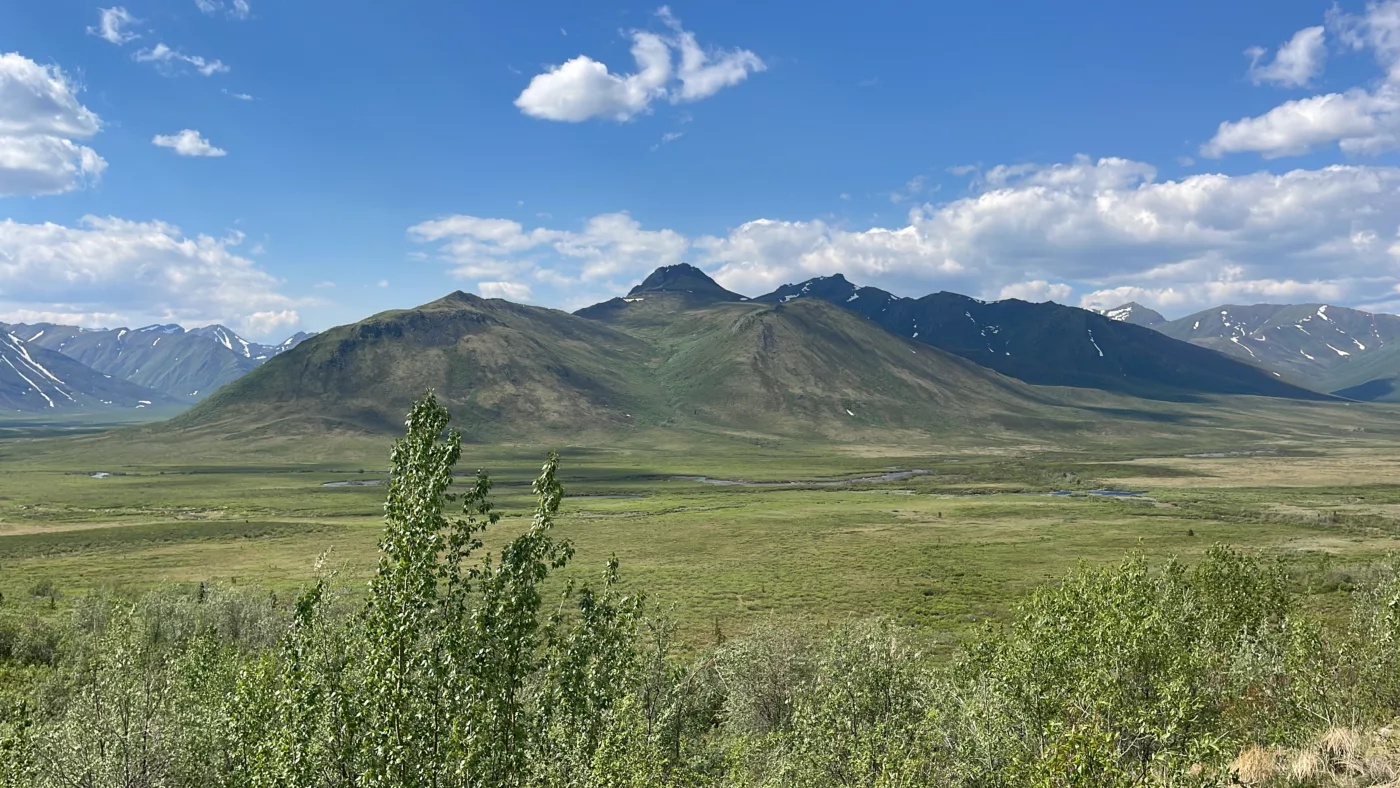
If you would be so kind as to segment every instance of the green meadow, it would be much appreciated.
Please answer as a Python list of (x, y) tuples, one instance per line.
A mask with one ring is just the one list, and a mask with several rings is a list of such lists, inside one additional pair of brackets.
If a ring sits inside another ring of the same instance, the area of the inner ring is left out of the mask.
[[(1192, 559), (1217, 543), (1284, 556), (1323, 606), (1350, 570), (1400, 547), (1400, 443), (1391, 435), (1392, 411), (1376, 406), (1372, 431), (1354, 408), (1345, 414), (1354, 422), (1271, 438), (1254, 428), (1243, 439), (1185, 433), (1176, 441), (1157, 434), (1099, 449), (1084, 445), (923, 447), (840, 446), (670, 433), (635, 437), (612, 447), (563, 447), (560, 451), (565, 500), (557, 531), (577, 547), (569, 576), (593, 576), (612, 555), (620, 559), (622, 582), (671, 612), (688, 642), (746, 633), (777, 618), (830, 620), (884, 614), (951, 642), (983, 620), (1001, 617), (1032, 588), (1058, 579), (1081, 562), (1112, 563), (1133, 551)], [(146, 432), (58, 437), (20, 431), (0, 443), (0, 590), (7, 604), (59, 609), (90, 589), (137, 591), (173, 584), (225, 583), (292, 595), (312, 578), (319, 559), (352, 583), (369, 579), (376, 563), (390, 438), (359, 435), (288, 441), (271, 449), (206, 443), (160, 451)], [(533, 504), (528, 485), (548, 447), (468, 445), (458, 471), (488, 470), (505, 520), (485, 536), (489, 547), (520, 533)], [(1136, 497), (1094, 495), (1099, 490), (1135, 491)]]

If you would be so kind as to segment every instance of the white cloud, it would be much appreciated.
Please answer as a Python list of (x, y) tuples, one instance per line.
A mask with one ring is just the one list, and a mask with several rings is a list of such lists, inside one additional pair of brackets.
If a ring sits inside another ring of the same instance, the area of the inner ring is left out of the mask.
[(1257, 152), (1266, 158), (1300, 155), (1320, 146), (1336, 142), (1344, 152), (1362, 154), (1375, 154), (1396, 148), (1400, 143), (1400, 96), (1395, 86), (1383, 85), (1373, 91), (1357, 88), (1341, 93), (1332, 93), (1286, 102), (1260, 116), (1220, 124), (1216, 134), (1201, 150), (1202, 155), (1216, 159), (1228, 153)]
[(527, 230), (518, 221), (457, 215), (424, 222), (409, 229), (409, 237), (419, 243), (438, 243), (441, 258), (450, 263), (454, 275), (486, 282), (518, 282), (533, 278), (567, 294), (570, 299), (582, 299), (609, 292), (656, 267), (681, 262), (689, 244), (685, 237), (672, 230), (647, 231), (627, 213), (596, 215), (577, 231), (538, 227)]
[(673, 103), (695, 101), (710, 97), (722, 89), (743, 82), (750, 73), (764, 71), (767, 65), (753, 52), (740, 49), (723, 50), (717, 49), (706, 50), (699, 46), (693, 33), (684, 30), (680, 23), (667, 6), (663, 6), (656, 12), (663, 23), (676, 34), (667, 42), (680, 53), (677, 75), (681, 83), (679, 89), (670, 91)]
[(529, 285), (507, 281), (484, 281), (477, 283), (478, 292), (484, 298), (501, 298), (519, 302), (528, 301), (533, 294)]
[(301, 315), (295, 310), (258, 311), (242, 318), (238, 324), (240, 330), (257, 337), (265, 337), (273, 335), (279, 330), (298, 325), (301, 321)]
[(662, 146), (666, 145), (684, 136), (684, 132), (669, 132), (663, 134), (659, 142), (651, 146), (650, 150), (655, 151), (659, 150)]
[(227, 65), (216, 59), (211, 61), (196, 55), (188, 55), (169, 47), (163, 43), (158, 43), (155, 47), (139, 50), (133, 54), (133, 59), (138, 62), (147, 62), (155, 64), (157, 68), (168, 75), (176, 74), (179, 64), (185, 64), (193, 68), (200, 74), (207, 77), (217, 73), (226, 73), (231, 70)]
[(173, 149), (179, 156), (194, 157), (223, 157), (228, 152), (214, 146), (196, 130), (185, 129), (173, 135), (156, 135), (152, 141), (155, 146)]
[(917, 206), (897, 225), (852, 228), (819, 220), (754, 219), (719, 235), (688, 237), (667, 229), (647, 229), (627, 214), (606, 214), (590, 220), (582, 231), (523, 226), (512, 220), (453, 215), (411, 228), (412, 239), (433, 244), (458, 275), (478, 281), (530, 282), (536, 302), (579, 306), (620, 294), (655, 267), (687, 260), (703, 267), (727, 288), (754, 296), (783, 284), (840, 272), (859, 282), (914, 296), (944, 289), (987, 298), (1016, 297), (1109, 307), (1131, 299), (1177, 314), (1233, 299), (1280, 300), (1322, 299), (1345, 304), (1368, 302), (1400, 283), (1400, 168), (1353, 166), (1242, 175), (1203, 174), (1159, 182), (1154, 168), (1138, 161), (1080, 158), (1068, 163), (991, 168), (985, 186), (973, 195), (943, 203)]
[(640, 32), (634, 34), (632, 53), (638, 65), (637, 73), (625, 76), (613, 75), (604, 64), (582, 55), (535, 76), (514, 103), (527, 116), (557, 121), (578, 122), (593, 118), (626, 121), (648, 110), (652, 101), (666, 94), (665, 86), (672, 76), (670, 53), (665, 43), (657, 35)]
[(57, 194), (81, 188), (99, 179), (108, 164), (95, 151), (74, 141), (89, 139), (101, 129), (99, 117), (76, 99), (77, 87), (57, 66), (42, 66), (16, 53), (0, 54), (0, 196)]
[[(1261, 115), (1221, 123), (1213, 137), (1199, 150), (1203, 156), (1217, 158), (1230, 153), (1255, 152), (1266, 158), (1300, 155), (1334, 143), (1346, 154), (1373, 155), (1400, 148), (1400, 0), (1369, 3), (1363, 15), (1346, 14), (1334, 8), (1327, 16), (1327, 27), (1341, 44), (1352, 49), (1369, 51), (1382, 71), (1382, 78), (1372, 87), (1359, 87), (1285, 102)], [(1324, 30), (1313, 27), (1298, 32), (1269, 65), (1259, 68), (1257, 60), (1250, 73), (1258, 80), (1293, 86), (1305, 85), (1322, 66)]]
[(299, 302), (280, 293), (278, 280), (235, 251), (242, 238), (238, 233), (221, 239), (204, 235), (186, 236), (176, 227), (159, 221), (143, 222), (88, 216), (72, 227), (52, 223), (26, 224), (8, 220), (0, 221), (0, 312), (14, 314), (22, 312), (101, 316), (100, 324), (143, 324), (159, 322), (224, 323), (256, 335), (296, 322)]
[[(623, 122), (650, 111), (652, 102), (663, 99), (676, 103), (701, 100), (742, 81), (751, 73), (763, 70), (767, 66), (754, 54), (746, 50), (704, 50), (692, 34), (682, 29), (678, 21), (664, 5), (657, 13), (674, 35), (662, 35), (645, 31), (633, 31), (631, 52), (636, 64), (635, 74), (616, 75), (603, 63), (582, 54), (533, 77), (514, 103), (526, 115), (547, 120), (579, 122), (595, 118)], [(672, 50), (679, 54), (679, 63), (673, 66)]]
[(91, 313), (42, 311), (29, 309), (15, 309), (0, 313), (0, 322), (9, 323), (51, 323), (89, 328), (104, 328), (116, 325), (124, 320), (120, 314), (96, 312)]
[(889, 198), (891, 203), (898, 204), (908, 199), (915, 199), (924, 193), (926, 185), (926, 178), (922, 175), (916, 175), (906, 183), (903, 191), (895, 191), (890, 193)]
[(998, 299), (1009, 299), (1014, 298), (1034, 302), (1054, 301), (1060, 303), (1068, 303), (1072, 297), (1074, 290), (1072, 286), (1062, 283), (1051, 283), (1044, 280), (1036, 280), (1003, 286), (998, 293)]
[(1245, 52), (1251, 59), (1249, 76), (1255, 84), (1268, 83), (1286, 87), (1304, 87), (1320, 74), (1324, 65), (1326, 56), (1325, 27), (1319, 25), (1299, 30), (1289, 41), (1279, 47), (1272, 61), (1266, 64), (1262, 62), (1268, 51), (1261, 47), (1252, 47)]
[(235, 92), (231, 92), (226, 88), (222, 89), (223, 94), (235, 99), (242, 101), (250, 101), (254, 100), (254, 96), (246, 93)]
[(127, 28), (132, 25), (137, 24), (141, 21), (133, 17), (123, 6), (116, 6), (111, 8), (99, 8), (99, 21), (98, 25), (87, 28), (87, 33), (98, 36), (115, 45), (122, 45), (141, 37)]
[[(247, 0), (233, 0), (227, 7), (227, 16), (232, 19), (243, 20), (250, 18), (251, 12), (250, 6)], [(200, 11), (208, 15), (215, 15), (226, 8), (224, 0), (194, 0), (195, 4)]]

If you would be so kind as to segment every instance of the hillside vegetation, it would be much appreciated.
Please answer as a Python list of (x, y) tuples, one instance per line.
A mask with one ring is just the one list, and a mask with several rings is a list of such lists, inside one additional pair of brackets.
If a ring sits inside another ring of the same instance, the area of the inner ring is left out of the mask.
[(950, 660), (929, 660), (921, 634), (880, 620), (853, 620), (822, 631), (788, 624), (691, 652), (677, 649), (668, 620), (617, 583), (625, 568), (610, 560), (595, 583), (565, 586), (553, 601), (542, 584), (572, 560), (573, 546), (555, 532), (563, 492), (552, 455), (532, 486), (536, 508), (528, 524), (497, 551), (483, 552), (482, 540), (499, 522), (487, 476), (479, 474), (458, 497), (449, 494), (462, 444), (431, 397), (415, 405), (393, 455), (378, 569), (366, 593), (324, 576), (289, 603), (259, 592), (215, 586), (130, 599), (98, 595), (79, 600), (66, 620), (0, 613), (0, 786), (419, 786), (980, 786), (1383, 785), (1400, 777), (1400, 648), (1400, 565), (1382, 562), (1351, 578), (1350, 612), (1321, 617), (1301, 609), (1282, 565), (1217, 546), (1194, 567), (1130, 556), (1117, 566), (1081, 569), (1024, 600), (1007, 624), (985, 628)]
[(1049, 422), (1073, 412), (1026, 386), (937, 349), (901, 339), (841, 309), (820, 302), (780, 305), (694, 299), (689, 294), (666, 292), (631, 298), (592, 318), (459, 293), (416, 309), (390, 312), (318, 335), (268, 362), (169, 424), (172, 430), (226, 431), (231, 434), (276, 430), (280, 424), (387, 431), (417, 391), (432, 387), (459, 414), (464, 434), (473, 438), (484, 433), (517, 440), (615, 434), (639, 427), (678, 426), (839, 438), (883, 428), (936, 432), (997, 431), (999, 420), (1044, 416)]
[(682, 264), (659, 269), (627, 295), (571, 313), (457, 293), (414, 309), (391, 311), (314, 336), (231, 384), (168, 426), (163, 435), (277, 436), (284, 430), (387, 432), (418, 391), (431, 387), (458, 413), (465, 436), (515, 442), (618, 441), (653, 430), (678, 428), (765, 439), (798, 437), (841, 442), (922, 439), (1032, 442), (1136, 431), (1135, 422), (1189, 422), (1160, 412), (1166, 404), (1245, 394), (1306, 402), (1328, 398), (1218, 353), (1085, 310), (1015, 301), (987, 303), (947, 293), (905, 300), (871, 288), (857, 288), (838, 276), (790, 286), (753, 301), (725, 289), (694, 267)]

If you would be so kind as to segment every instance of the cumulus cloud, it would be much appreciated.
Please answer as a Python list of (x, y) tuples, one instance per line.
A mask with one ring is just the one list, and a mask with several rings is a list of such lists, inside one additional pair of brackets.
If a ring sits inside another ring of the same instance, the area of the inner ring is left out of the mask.
[[(517, 285), (531, 279), (560, 297), (552, 302), (578, 307), (610, 296), (611, 292), (657, 266), (680, 263), (690, 245), (686, 238), (673, 230), (646, 230), (627, 213), (611, 213), (591, 217), (579, 231), (536, 227), (528, 229), (515, 220), (457, 215), (426, 221), (408, 229), (410, 240), (437, 245), (439, 257), (450, 265), (454, 276), (478, 280), (478, 287)], [(500, 297), (509, 297), (499, 290)]]
[(87, 33), (97, 36), (115, 45), (122, 45), (139, 38), (139, 34), (132, 32), (128, 28), (140, 21), (131, 15), (124, 7), (117, 6), (110, 8), (99, 8), (99, 24), (87, 28)]
[(987, 298), (1017, 297), (1106, 307), (1133, 299), (1174, 314), (1233, 300), (1326, 300), (1344, 304), (1369, 302), (1400, 284), (1400, 167), (1348, 166), (1231, 176), (1208, 173), (1162, 182), (1149, 164), (1122, 159), (1081, 157), (1063, 164), (992, 167), (977, 193), (953, 201), (915, 206), (901, 224), (859, 228), (820, 220), (754, 219), (721, 234), (687, 237), (668, 229), (647, 229), (626, 213), (597, 216), (580, 231), (524, 226), (508, 219), (456, 216), (425, 222), (409, 230), (414, 241), (437, 244), (439, 254), (459, 275), (481, 281), (529, 282), (537, 302), (575, 307), (618, 295), (655, 267), (685, 260), (700, 265), (728, 288), (751, 296), (815, 276), (844, 273), (854, 281), (914, 296), (945, 289)]
[(154, 64), (158, 70), (167, 75), (176, 75), (182, 66), (189, 66), (203, 76), (211, 76), (217, 73), (227, 73), (231, 69), (219, 60), (207, 60), (201, 56), (185, 54), (162, 43), (157, 43), (155, 47), (139, 50), (132, 55), (134, 61)]
[(1252, 47), (1245, 52), (1251, 59), (1249, 77), (1256, 84), (1268, 83), (1286, 87), (1304, 87), (1322, 72), (1326, 57), (1325, 27), (1320, 25), (1299, 30), (1288, 42), (1279, 47), (1272, 61), (1263, 62), (1268, 50), (1261, 47)]
[(658, 18), (675, 33), (667, 42), (680, 53), (677, 74), (680, 87), (671, 91), (672, 102), (695, 101), (710, 97), (722, 89), (743, 82), (750, 73), (763, 71), (767, 67), (758, 56), (750, 51), (739, 49), (724, 50), (720, 49), (706, 50), (699, 45), (693, 33), (686, 31), (666, 5), (657, 10)]
[(1017, 299), (1034, 302), (1054, 301), (1060, 303), (1068, 303), (1074, 294), (1073, 286), (1063, 283), (1051, 283), (1044, 280), (1035, 280), (1002, 286), (998, 295), (1000, 299)]
[[(533, 77), (514, 103), (526, 116), (571, 123), (599, 119), (623, 122), (650, 111), (652, 102), (665, 99), (673, 103), (697, 101), (712, 96), (720, 90), (743, 81), (750, 74), (767, 68), (759, 57), (748, 50), (705, 49), (699, 45), (693, 33), (686, 31), (665, 5), (656, 12), (670, 34), (633, 30), (631, 53), (637, 67), (633, 74), (615, 74), (602, 62), (582, 54)], [(678, 62), (673, 64), (673, 52), (678, 55)]]
[(532, 292), (529, 285), (510, 281), (484, 281), (477, 283), (477, 290), (480, 295), (487, 298), (501, 298), (519, 302), (531, 300)]
[[(1256, 152), (1266, 158), (1300, 155), (1334, 143), (1347, 154), (1374, 155), (1400, 148), (1400, 0), (1387, 0), (1368, 5), (1364, 14), (1352, 15), (1333, 9), (1328, 15), (1326, 27), (1345, 48), (1369, 52), (1383, 73), (1377, 84), (1287, 101), (1261, 115), (1221, 123), (1213, 137), (1199, 150), (1203, 156), (1217, 158), (1231, 153)], [(1250, 74), (1257, 80), (1292, 86), (1303, 86), (1322, 68), (1324, 28), (1311, 27), (1298, 32), (1290, 42), (1282, 47), (1270, 64), (1259, 66), (1262, 51), (1250, 50), (1257, 57)]]
[(214, 146), (196, 130), (185, 129), (173, 135), (156, 135), (152, 141), (155, 146), (173, 149), (179, 156), (194, 157), (223, 157), (228, 152)]
[(98, 180), (108, 164), (96, 151), (73, 140), (87, 140), (97, 134), (102, 125), (99, 117), (76, 99), (77, 87), (57, 66), (42, 66), (16, 53), (0, 54), (0, 196), (57, 194), (84, 187)]
[(159, 221), (137, 222), (117, 218), (88, 216), (72, 227), (53, 223), (27, 224), (9, 220), (0, 221), (0, 314), (44, 314), (69, 316), (64, 322), (88, 325), (143, 324), (159, 322), (224, 323), (258, 336), (298, 322), (298, 301), (279, 293), (280, 282), (236, 251), (242, 235), (219, 238), (202, 235), (187, 236), (176, 227)]

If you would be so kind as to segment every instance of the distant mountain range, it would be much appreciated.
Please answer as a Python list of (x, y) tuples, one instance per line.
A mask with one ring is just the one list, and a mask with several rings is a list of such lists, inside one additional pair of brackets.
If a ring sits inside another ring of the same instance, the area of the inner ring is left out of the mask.
[(1083, 406), (1102, 397), (1083, 388), (1177, 400), (1224, 394), (1245, 394), (1311, 400), (1328, 398), (1251, 363), (1089, 310), (1011, 300), (989, 303), (946, 292), (909, 300), (835, 276), (808, 280), (753, 299), (726, 290), (692, 265), (660, 268), (628, 293), (571, 314), (458, 292), (418, 308), (390, 311), (324, 332), (273, 358), (170, 422), (170, 428), (278, 436), (292, 429), (396, 430), (412, 398), (433, 387), (471, 440), (526, 440), (592, 433), (604, 435), (641, 426), (688, 426), (740, 434), (789, 434), (823, 439), (904, 431), (995, 435), (1030, 425), (1091, 424), (1100, 417)]
[(1248, 394), (1297, 398), (1319, 398), (1318, 394), (1282, 380), (1278, 375), (1187, 343), (1174, 341), (1151, 329), (1087, 310), (1050, 303), (1031, 303), (1015, 299), (987, 302), (949, 292), (936, 293), (916, 299), (900, 297), (875, 288), (855, 286), (839, 274), (785, 286), (754, 301), (785, 304), (797, 299), (818, 298), (856, 313), (897, 334), (946, 350), (997, 371), (1032, 384), (1094, 388), (1153, 398), (1180, 399), (1202, 394)]
[[(141, 328), (91, 329), (48, 323), (0, 325), (0, 399), (0, 408), (41, 413), (78, 408), (89, 410), (193, 403), (309, 337), (300, 332), (277, 345), (263, 345), (245, 340), (226, 327), (216, 325), (187, 330), (178, 325), (154, 325)], [(62, 386), (29, 368), (23, 350), (30, 359), (62, 380)]]
[(1185, 401), (1224, 394), (1315, 400), (1341, 397), (1400, 401), (1400, 318), (1325, 305), (1221, 307), (1172, 321), (1135, 302), (1101, 312), (1014, 299), (989, 302), (944, 291), (912, 299), (851, 283), (839, 274), (791, 284), (752, 299), (726, 289), (692, 265), (659, 268), (627, 294), (571, 313), (457, 293), (413, 309), (390, 311), (316, 335), (298, 334), (275, 346), (249, 342), (222, 325), (191, 329), (170, 325), (94, 330), (51, 324), (0, 326), (0, 408), (39, 412), (69, 409), (140, 408), (199, 403), (172, 425), (273, 432), (294, 424), (376, 431), (396, 430), (409, 402), (431, 386), (449, 403), (467, 434), (523, 439), (574, 432), (606, 432), (643, 425), (839, 436), (874, 430), (1004, 429), (1007, 424), (1082, 418), (1067, 414), (1090, 388), (1132, 397)]
[(63, 354), (25, 341), (12, 332), (0, 331), (0, 410), (12, 412), (62, 412), (149, 408), (170, 405), (173, 401), (166, 395), (121, 379), (102, 374)]
[(1284, 378), (1310, 388), (1353, 399), (1383, 401), (1400, 401), (1400, 316), (1380, 314), (1323, 304), (1283, 305), (1224, 305), (1153, 326), (1168, 336), (1220, 352), (1280, 374)]

